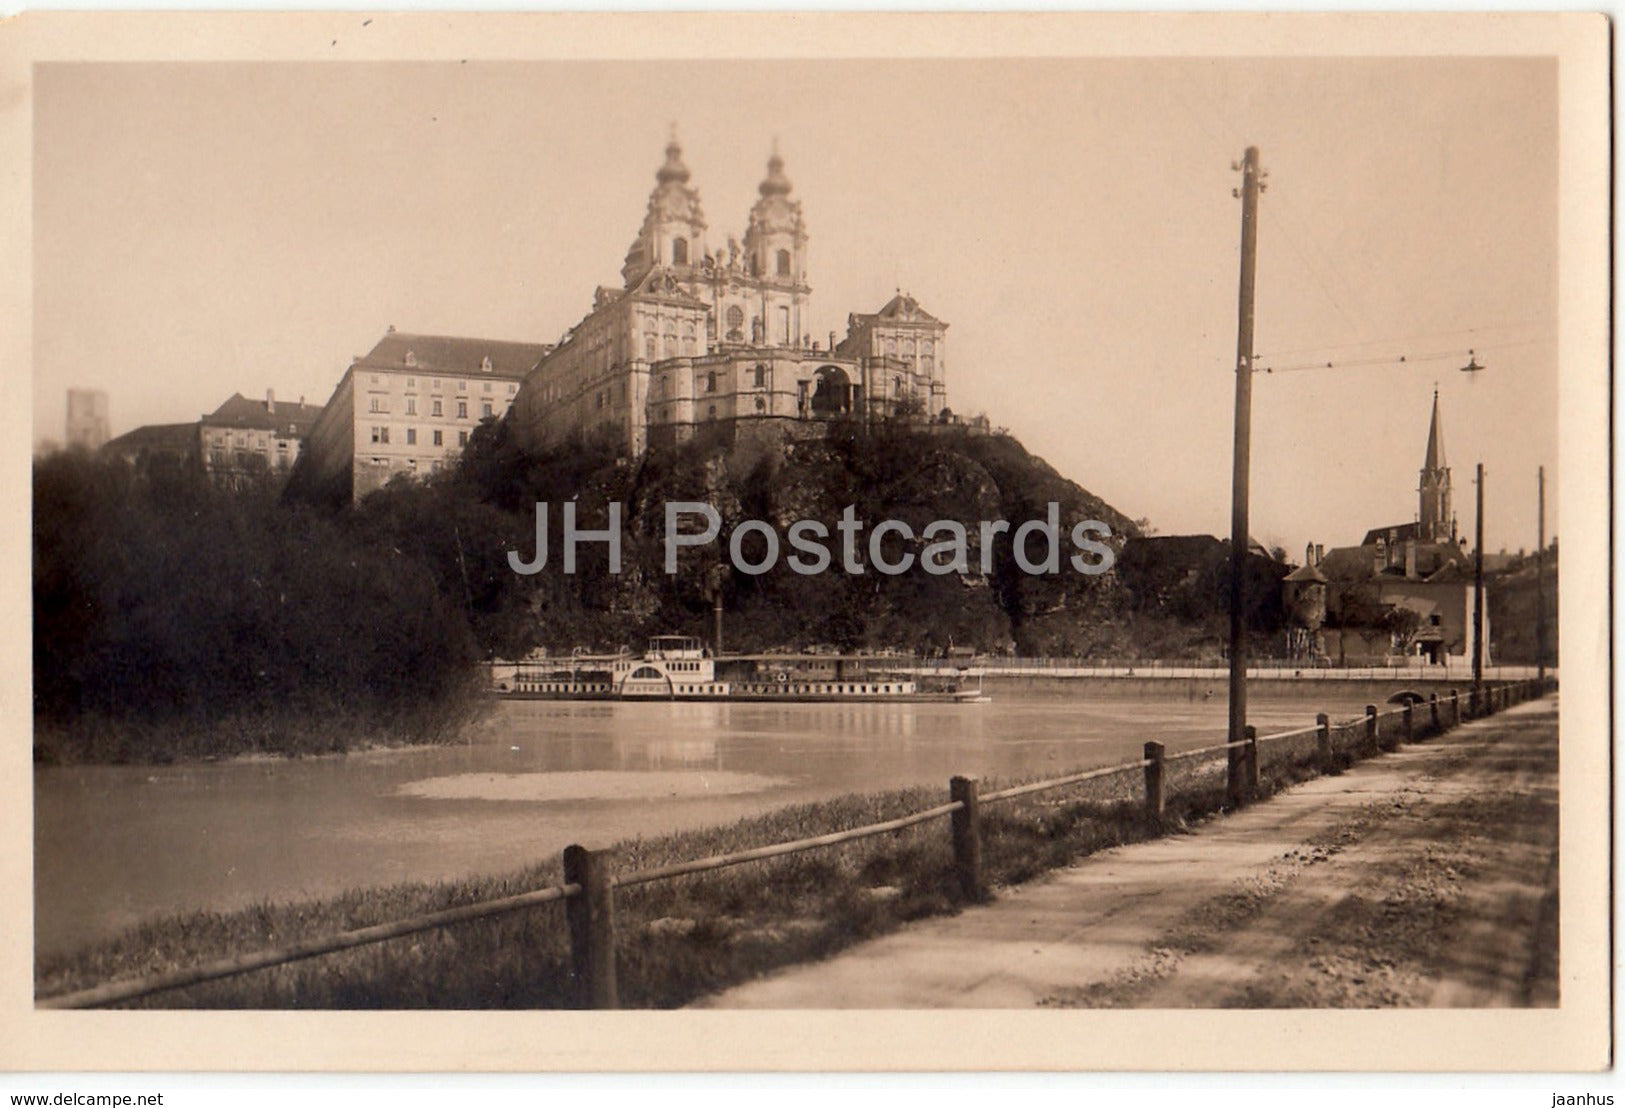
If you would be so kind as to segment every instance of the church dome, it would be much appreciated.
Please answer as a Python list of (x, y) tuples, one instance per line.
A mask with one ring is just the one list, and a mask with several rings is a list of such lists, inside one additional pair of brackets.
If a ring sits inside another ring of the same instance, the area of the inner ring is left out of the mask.
[(792, 185), (784, 172), (784, 163), (776, 148), (768, 161), (768, 174), (759, 186), (759, 192), (764, 197), (788, 195), (792, 190)]
[(690, 172), (682, 158), (682, 148), (674, 136), (665, 148), (666, 160), (657, 173), (657, 179), (660, 184), (667, 184), (673, 182), (684, 184), (690, 179)]

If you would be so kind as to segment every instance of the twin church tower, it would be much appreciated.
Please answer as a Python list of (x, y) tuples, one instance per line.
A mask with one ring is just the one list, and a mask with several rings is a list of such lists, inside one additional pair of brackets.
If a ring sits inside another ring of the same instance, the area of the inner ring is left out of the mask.
[(622, 287), (598, 287), (591, 310), (524, 378), (507, 417), (523, 447), (539, 450), (578, 438), (606, 438), (635, 456), (650, 448), (712, 434), (730, 439), (757, 433), (792, 434), (840, 417), (867, 420), (906, 414), (920, 419), (947, 420), (944, 343), (947, 326), (901, 292), (874, 314), (849, 314), (844, 339), (831, 332), (822, 344), (811, 332), (806, 223), (776, 147), (748, 217), (744, 237), (713, 244), (698, 193), (675, 135), (666, 148), (644, 220), (621, 265)]

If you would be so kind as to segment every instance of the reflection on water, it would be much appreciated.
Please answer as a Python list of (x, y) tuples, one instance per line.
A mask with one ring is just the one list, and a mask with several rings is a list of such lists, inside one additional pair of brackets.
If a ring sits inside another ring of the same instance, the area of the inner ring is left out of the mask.
[[(48, 767), (35, 770), (36, 943), (41, 952), (70, 948), (156, 914), (187, 908), (230, 909), (262, 900), (326, 895), (354, 886), (451, 878), (551, 860), (571, 841), (601, 846), (622, 838), (725, 822), (772, 808), (852, 792), (947, 782), (952, 775), (1013, 777), (1132, 760), (1147, 740), (1163, 740), (1172, 752), (1222, 739), (1226, 711), (1221, 688), (1212, 699), (998, 692), (989, 704), (822, 703), (818, 704), (506, 702), (461, 745), (330, 758), (167, 767)], [(1355, 716), (1359, 704), (1255, 697), (1248, 717), (1264, 732), (1312, 724), (1316, 710)]]

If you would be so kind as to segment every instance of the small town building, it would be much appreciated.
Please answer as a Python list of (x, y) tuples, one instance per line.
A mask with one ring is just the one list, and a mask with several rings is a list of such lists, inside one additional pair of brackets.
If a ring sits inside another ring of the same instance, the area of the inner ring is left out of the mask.
[(454, 461), (482, 421), (502, 418), (512, 405), (522, 380), (552, 348), (547, 345), (486, 339), (402, 333), (391, 327), (367, 355), (356, 357), (311, 425), (302, 460), (291, 481), (290, 491), (306, 499), (355, 502), (398, 476), (422, 477)]
[(199, 471), (219, 487), (239, 490), (262, 487), (277, 488), (288, 478), (303, 449), (306, 437), (322, 409), (303, 403), (278, 402), (270, 389), (263, 402), (235, 393), (213, 411), (190, 423), (143, 425), (112, 439), (101, 448), (102, 456), (115, 457), (144, 470)]
[[(1458, 534), (1451, 503), (1450, 471), (1446, 463), (1438, 396), (1435, 392), (1418, 492), (1418, 514), (1414, 521), (1369, 529), (1359, 545), (1322, 552), (1313, 544), (1305, 566), (1287, 579), (1289, 609), (1296, 602), (1306, 615), (1313, 607), (1309, 597), (1317, 577), (1325, 583), (1325, 621), (1327, 628), (1313, 646), (1338, 662), (1375, 662), (1402, 655), (1436, 664), (1472, 659), (1475, 630), (1473, 557)], [(1484, 662), (1489, 664), (1487, 611), (1482, 622), (1485, 639)]]
[(264, 401), (249, 399), (237, 392), (198, 422), (199, 455), (206, 473), (220, 487), (242, 489), (258, 486), (268, 481), (277, 485), (286, 481), (322, 408), (312, 405), (276, 401), (274, 390), (267, 390)]
[(101, 450), (103, 456), (118, 458), (128, 464), (145, 469), (160, 467), (175, 471), (182, 471), (199, 465), (199, 422), (144, 425), (111, 439)]

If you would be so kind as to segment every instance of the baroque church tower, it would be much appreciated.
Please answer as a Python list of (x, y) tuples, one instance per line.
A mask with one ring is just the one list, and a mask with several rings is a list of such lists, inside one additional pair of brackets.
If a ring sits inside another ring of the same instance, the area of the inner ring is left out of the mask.
[(741, 239), (728, 235), (724, 247), (707, 245), (704, 211), (675, 133), (668, 142), (640, 229), (623, 259), (621, 287), (597, 287), (590, 312), (540, 357), (518, 390), (507, 418), (522, 449), (541, 449), (573, 440), (610, 442), (636, 458), (649, 447), (686, 442), (698, 435), (738, 442), (742, 437), (821, 434), (830, 420), (947, 419), (942, 352), (944, 324), (902, 294), (875, 315), (849, 314), (846, 340), (829, 331), (827, 346), (812, 337), (806, 223), (775, 142)]
[(1423, 467), (1420, 472), (1419, 494), (1418, 539), (1423, 542), (1443, 543), (1456, 541), (1456, 524), (1451, 508), (1451, 492), (1450, 471), (1446, 463), (1437, 389), (1435, 390), (1429, 431)]
[(775, 145), (768, 164), (767, 175), (758, 187), (759, 197), (751, 210), (743, 244), (748, 271), (757, 280), (761, 298), (761, 318), (766, 332), (757, 340), (780, 346), (795, 346), (802, 335), (809, 290), (807, 282), (806, 253), (807, 237), (800, 202), (789, 197), (793, 187), (784, 172), (784, 163)]
[(697, 190), (689, 185), (690, 173), (682, 157), (682, 149), (674, 133), (665, 150), (666, 160), (657, 173), (657, 184), (649, 199), (647, 212), (638, 236), (628, 250), (621, 272), (626, 288), (633, 288), (655, 267), (666, 266), (681, 270), (698, 265), (705, 254), (705, 232), (707, 228)]

